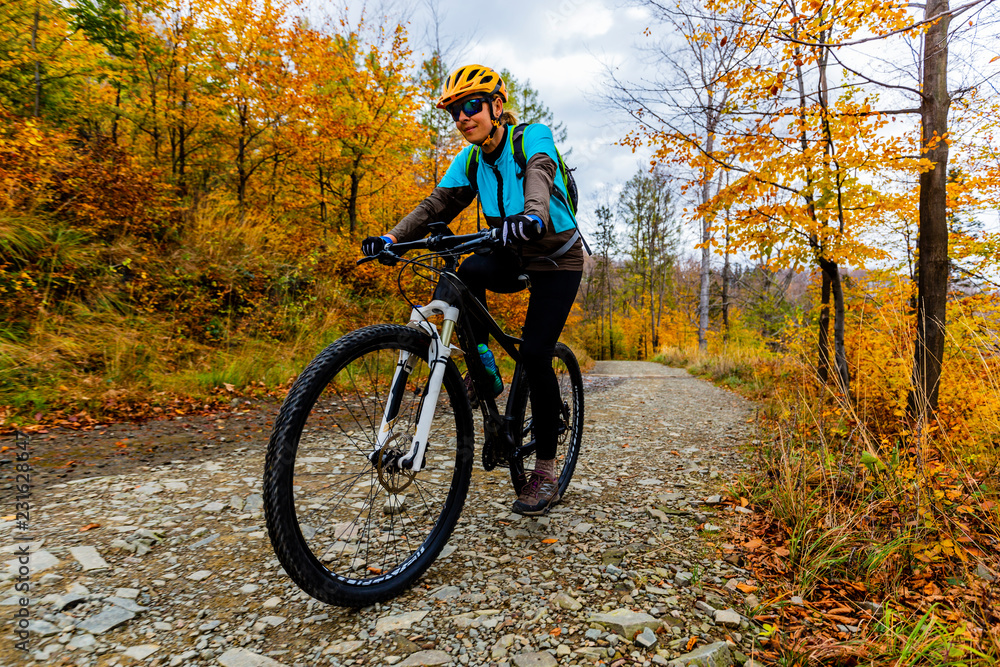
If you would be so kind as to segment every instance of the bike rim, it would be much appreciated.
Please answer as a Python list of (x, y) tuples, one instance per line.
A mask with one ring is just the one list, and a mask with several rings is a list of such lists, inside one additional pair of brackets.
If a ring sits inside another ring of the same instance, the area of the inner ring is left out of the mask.
[[(559, 388), (560, 404), (560, 416), (556, 442), (555, 471), (559, 484), (560, 493), (564, 493), (575, 468), (576, 450), (574, 443), (578, 441), (580, 435), (577, 431), (577, 414), (580, 408), (579, 397), (575, 394), (570, 369), (560, 357), (554, 355), (552, 362)], [(514, 483), (518, 490), (526, 481), (529, 474), (534, 470), (537, 451), (535, 447), (531, 403), (527, 398), (522, 428), (515, 455), (515, 474), (520, 478)]]
[(299, 532), (308, 550), (335, 578), (348, 585), (373, 585), (406, 571), (442, 529), (440, 518), (450, 505), (457, 462), (458, 419), (452, 408), (448, 389), (442, 387), (429, 437), (423, 469), (415, 474), (396, 465), (397, 458), (409, 449), (431, 371), (422, 355), (411, 353), (412, 369), (407, 376), (392, 429), (393, 437), (376, 453), (376, 437), (400, 355), (397, 346), (364, 351), (343, 365), (313, 404), (299, 439), (293, 475), (294, 505)]

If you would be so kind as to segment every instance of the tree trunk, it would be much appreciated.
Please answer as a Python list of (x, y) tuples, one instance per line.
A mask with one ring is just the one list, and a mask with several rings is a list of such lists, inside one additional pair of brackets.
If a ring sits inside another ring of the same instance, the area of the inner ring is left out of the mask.
[(111, 126), (111, 140), (113, 145), (118, 145), (118, 130), (119, 112), (121, 104), (121, 84), (120, 80), (115, 80), (115, 90), (116, 94), (115, 99), (115, 112), (112, 117)]
[(355, 232), (357, 224), (357, 203), (360, 178), (359, 174), (360, 156), (358, 156), (350, 175), (350, 193), (348, 203), (348, 211), (349, 231), (352, 236)]
[[(709, 324), (709, 311), (710, 265), (711, 253), (710, 242), (712, 235), (712, 220), (710, 213), (705, 212), (702, 219), (701, 241), (703, 245), (701, 252), (698, 333), (698, 345), (700, 350), (707, 350), (707, 332)], [(712, 154), (714, 147), (715, 125), (712, 118), (713, 110), (709, 107), (708, 116), (708, 126), (705, 151), (708, 156)], [(711, 179), (707, 167), (704, 172), (701, 193), (701, 204), (706, 205), (711, 195)], [(711, 101), (711, 90), (708, 97)]]
[(608, 288), (608, 323), (609, 355), (608, 359), (615, 359), (613, 325), (613, 296), (610, 278), (610, 275), (607, 282)]
[(709, 325), (709, 306), (710, 270), (710, 251), (709, 242), (711, 238), (711, 224), (707, 215), (702, 222), (702, 241), (704, 245), (701, 249), (699, 304), (698, 341), (699, 350), (707, 350), (707, 332)]
[(604, 315), (603, 292), (602, 286), (599, 286), (599, 296), (598, 301), (599, 319), (598, 343), (599, 345), (598, 360), (605, 360), (604, 351)]
[(846, 351), (844, 339), (845, 329), (845, 309), (842, 285), (839, 273), (839, 267), (837, 263), (824, 259), (819, 259), (820, 266), (824, 273), (829, 277), (831, 290), (834, 300), (834, 359), (836, 370), (836, 377), (840, 389), (846, 396), (850, 393), (850, 376), (846, 356)]
[(185, 75), (185, 90), (181, 96), (180, 117), (177, 125), (178, 139), (176, 172), (178, 192), (184, 197), (187, 193), (186, 170), (187, 157), (188, 157), (187, 137), (193, 131), (186, 126), (187, 112), (190, 104), (189, 91), (187, 88), (188, 78), (188, 71), (186, 65), (184, 69)]
[(818, 362), (817, 371), (821, 382), (825, 384), (829, 382), (829, 364), (830, 360), (829, 349), (829, 307), (831, 288), (831, 281), (827, 271), (821, 271), (822, 280), (821, 295), (821, 306), (818, 325)]
[(721, 302), (723, 329), (723, 341), (728, 343), (729, 337), (729, 300), (730, 262), (729, 245), (730, 241), (729, 226), (727, 221), (725, 232), (725, 240), (724, 261), (722, 273)]
[(937, 408), (945, 338), (946, 309), (948, 285), (948, 239), (946, 190), (949, 147), (944, 138), (947, 132), (950, 101), (947, 85), (949, 9), (948, 0), (927, 0), (924, 18), (941, 17), (929, 27), (924, 35), (921, 122), (923, 155), (934, 167), (919, 176), (919, 236), (917, 246), (917, 304), (915, 349), (912, 386), (907, 400), (911, 416), (922, 418)]
[(327, 214), (327, 209), (325, 187), (323, 169), (322, 164), (318, 168), (319, 199), (320, 221), (325, 233), (326, 228)]
[(247, 115), (244, 111), (244, 108), (241, 104), (239, 117), (240, 133), (238, 140), (237, 165), (236, 163), (238, 178), (238, 203), (239, 219), (241, 223), (244, 222), (245, 212), (246, 187), (249, 176), (246, 170), (246, 139)]
[(40, 9), (39, 4), (36, 0), (32, 29), (30, 44), (31, 49), (34, 54), (34, 89), (33, 112), (33, 117), (37, 119), (40, 115), (41, 93), (40, 60), (39, 60), (37, 44), (37, 36), (40, 20)]
[(158, 163), (160, 158), (160, 131), (158, 115), (158, 101), (157, 78), (153, 72), (151, 66), (147, 59), (147, 72), (150, 84), (150, 101), (152, 112), (152, 119), (153, 127), (150, 133), (153, 143), (153, 155), (154, 161)]

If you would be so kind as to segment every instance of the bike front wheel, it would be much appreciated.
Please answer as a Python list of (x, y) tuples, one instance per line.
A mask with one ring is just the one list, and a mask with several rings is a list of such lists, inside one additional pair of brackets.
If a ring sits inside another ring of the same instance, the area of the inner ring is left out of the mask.
[[(584, 419), (583, 381), (578, 362), (570, 347), (558, 342), (553, 353), (552, 363), (559, 389), (559, 412), (556, 453), (556, 471), (560, 498), (564, 496), (574, 473), (581, 447)], [(536, 445), (528, 385), (527, 381), (520, 381), (517, 395), (512, 398), (514, 407), (512, 413), (516, 423), (522, 426), (514, 432), (515, 446), (510, 463), (510, 473), (515, 492), (519, 495), (527, 479), (527, 475), (533, 470), (536, 456)]]
[[(460, 374), (452, 361), (447, 362), (421, 471), (414, 473), (398, 460), (410, 449), (432, 372), (427, 360), (431, 339), (421, 331), (397, 325), (378, 325), (347, 334), (320, 353), (301, 374), (286, 397), (272, 431), (266, 456), (263, 491), (266, 522), (274, 551), (289, 576), (308, 594), (328, 604), (361, 607), (392, 598), (414, 583), (433, 562), (447, 542), (463, 508), (471, 476), (474, 444), (472, 414)], [(376, 436), (389, 404), (391, 436), (379, 447)]]

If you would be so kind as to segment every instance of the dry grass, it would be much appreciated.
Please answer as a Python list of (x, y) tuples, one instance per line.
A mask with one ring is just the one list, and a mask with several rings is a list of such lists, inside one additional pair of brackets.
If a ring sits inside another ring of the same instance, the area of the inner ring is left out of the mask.
[(1000, 573), (1000, 486), (994, 481), (1000, 468), (996, 439), (1000, 427), (1000, 389), (997, 360), (989, 356), (990, 344), (966, 326), (951, 331), (948, 387), (942, 391), (942, 417), (929, 424), (912, 424), (900, 410), (887, 409), (885, 400), (894, 390), (872, 389), (879, 377), (862, 377), (858, 383), (867, 390), (850, 398), (817, 384), (812, 366), (790, 355), (782, 358), (755, 350), (723, 349), (706, 354), (696, 350), (664, 349), (656, 360), (688, 369), (758, 401), (756, 476), (744, 480), (740, 493), (749, 496), (757, 509), (756, 535), (782, 554), (780, 571), (768, 566), (758, 572), (775, 599), (837, 595), (838, 582), (863, 582), (865, 594), (843, 587), (843, 604), (863, 611), (862, 603), (879, 603), (881, 611), (849, 643), (816, 629), (777, 645), (777, 664), (968, 665), (1000, 665), (1000, 618), (993, 600), (999, 588), (976, 574), (980, 566)]

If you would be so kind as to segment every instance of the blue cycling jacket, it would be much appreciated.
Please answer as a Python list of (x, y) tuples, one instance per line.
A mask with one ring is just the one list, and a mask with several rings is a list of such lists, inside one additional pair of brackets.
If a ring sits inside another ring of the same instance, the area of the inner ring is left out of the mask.
[[(519, 169), (513, 154), (511, 127), (504, 127), (505, 136), (500, 147), (491, 156), (480, 153), (477, 174), (478, 191), (486, 223), (492, 227), (498, 227), (506, 216), (524, 213), (537, 215), (545, 224), (547, 232), (541, 239), (526, 243), (518, 248), (526, 267), (535, 270), (582, 270), (584, 256), (574, 217), (567, 203), (568, 197), (558, 166), (558, 158), (550, 129), (541, 123), (526, 126), (523, 137), (523, 147), (527, 162), (523, 178), (518, 178)], [(478, 147), (470, 145), (460, 151), (433, 192), (388, 233), (401, 242), (426, 236), (428, 223), (437, 221), (450, 222), (463, 210), (475, 200), (476, 192), (469, 183), (467, 172), (470, 155)]]
[[(517, 176), (520, 171), (514, 157), (512, 139), (514, 133), (507, 128), (503, 150), (492, 166), (482, 155), (478, 146), (468, 145), (456, 156), (439, 185), (444, 188), (455, 188), (468, 187), (469, 164), (474, 152), (480, 152), (477, 182), (480, 200), (484, 215), (488, 218), (502, 218), (511, 215), (525, 212), (525, 194), (522, 179)], [(537, 154), (547, 155), (557, 166), (559, 161), (551, 130), (543, 124), (531, 124), (525, 128), (523, 136), (523, 150), (527, 161)], [(551, 228), (557, 233), (576, 228), (576, 222), (572, 212), (567, 205), (568, 193), (561, 177), (557, 172), (554, 183), (563, 196), (549, 198), (548, 216), (539, 216), (551, 222)]]

